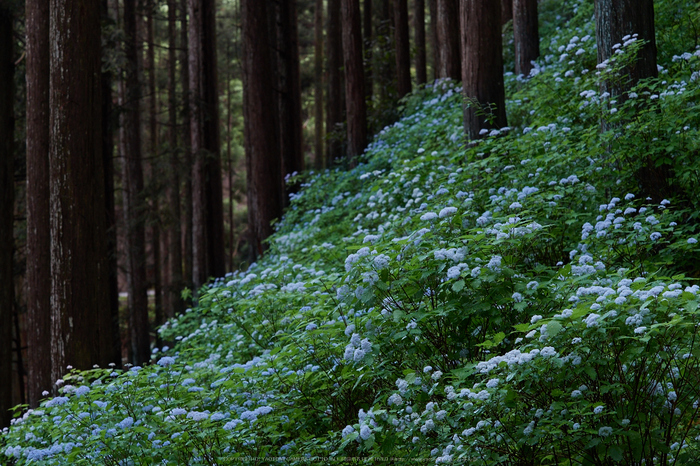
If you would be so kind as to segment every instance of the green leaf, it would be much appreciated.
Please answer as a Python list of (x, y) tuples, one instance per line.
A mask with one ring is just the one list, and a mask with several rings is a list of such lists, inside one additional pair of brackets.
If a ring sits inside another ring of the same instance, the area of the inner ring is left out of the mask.
[(464, 280), (458, 280), (452, 285), (452, 289), (455, 293), (459, 293), (464, 287), (465, 283)]
[(622, 461), (623, 457), (623, 453), (622, 449), (618, 446), (617, 445), (613, 445), (608, 449), (608, 453), (607, 455), (615, 461), (617, 462)]
[(550, 321), (547, 325), (547, 336), (552, 337), (556, 335), (562, 330), (563, 326), (557, 321)]

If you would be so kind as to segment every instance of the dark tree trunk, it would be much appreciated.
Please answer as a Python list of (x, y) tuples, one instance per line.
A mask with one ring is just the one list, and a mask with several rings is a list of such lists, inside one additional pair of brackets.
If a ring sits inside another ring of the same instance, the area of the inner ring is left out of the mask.
[(638, 34), (638, 39), (646, 41), (646, 43), (639, 53), (637, 61), (628, 70), (629, 80), (623, 80), (615, 85), (605, 83), (603, 91), (608, 91), (614, 96), (623, 95), (641, 79), (658, 76), (657, 61), (657, 51), (655, 37), (653, 0), (595, 0), (596, 33), (599, 63), (609, 59), (614, 54), (613, 45), (624, 42), (621, 38), (627, 35)]
[(148, 361), (150, 354), (147, 287), (144, 212), (144, 184), (141, 145), (141, 122), (139, 105), (141, 97), (139, 78), (139, 49), (137, 33), (137, 25), (138, 15), (136, 7), (136, 0), (124, 0), (125, 55), (127, 63), (125, 76), (121, 131), (123, 152), (124, 190), (124, 211), (127, 233), (126, 238), (127, 260), (127, 278), (129, 310), (130, 349), (132, 363), (139, 365)]
[[(28, 396), (30, 407), (37, 407), (43, 391), (52, 389), (51, 375), (50, 328), (50, 295), (47, 291), (51, 287), (50, 232), (49, 149), (49, 3), (44, 0), (26, 0), (26, 29), (27, 61), (26, 65), (27, 101), (26, 139), (27, 187), (27, 314)], [(13, 139), (2, 136), (0, 140), (9, 141)], [(12, 186), (3, 182), (1, 186)]]
[(394, 32), (396, 52), (397, 90), (399, 99), (411, 92), (411, 68), (410, 51), (409, 30), (408, 9), (407, 0), (394, 0), (395, 22)]
[(504, 25), (509, 21), (514, 18), (514, 4), (516, 0), (501, 0), (501, 24)]
[(51, 4), (50, 40), (52, 53), (50, 59), (50, 134), (51, 264), (51, 330), (52, 378), (59, 379), (69, 364), (79, 369), (89, 369), (95, 364), (105, 366), (112, 361), (112, 324), (109, 312), (109, 286), (102, 144), (100, 3), (96, 2), (77, 3), (66, 0), (53, 0)]
[(515, 53), (515, 74), (529, 75), (532, 68), (532, 61), (536, 60), (539, 56), (539, 42), (537, 0), (512, 0), (512, 7)]
[[(102, 71), (102, 153), (104, 168), (104, 182), (106, 209), (107, 244), (109, 271), (109, 291), (110, 305), (109, 310), (112, 329), (112, 345), (110, 361), (121, 367), (121, 340), (119, 318), (119, 294), (118, 283), (117, 242), (114, 178), (115, 171), (114, 166), (114, 117), (112, 97), (112, 87), (113, 77), (111, 71)], [(108, 0), (101, 0), (100, 4), (102, 20), (102, 24), (110, 27), (114, 25), (114, 21), (110, 16)], [(115, 47), (115, 43), (111, 40), (107, 47)]]
[(315, 34), (314, 39), (314, 125), (315, 129), (314, 142), (314, 165), (317, 170), (324, 168), (323, 137), (324, 133), (323, 129), (323, 0), (316, 0), (314, 15), (314, 30)]
[[(279, 141), (282, 160), (282, 172), (283, 180), (286, 175), (304, 171), (304, 156), (302, 148), (301, 93), (299, 63), (299, 53), (297, 23), (296, 0), (288, 0), (277, 3), (276, 11), (277, 41), (277, 79), (280, 137)], [(285, 195), (283, 201), (286, 205), (289, 197)]]
[(0, 5), (0, 381), (0, 428), (9, 426), (11, 418), (13, 379), (12, 363), (13, 294), (13, 263), (14, 187), (14, 77), (13, 14), (6, 5)]
[(193, 274), (193, 195), (192, 187), (193, 157), (191, 139), (191, 122), (190, 107), (191, 95), (189, 82), (189, 61), (188, 6), (188, 0), (180, 0), (181, 14), (180, 22), (181, 26), (181, 85), (183, 98), (182, 115), (182, 126), (183, 164), (181, 173), (184, 177), (183, 190), (183, 246), (184, 284), (189, 287), (194, 287)]
[(342, 36), (345, 78), (346, 100), (348, 146), (347, 151), (348, 162), (352, 166), (356, 165), (357, 157), (363, 153), (367, 144), (367, 118), (365, 97), (363, 59), (361, 35), (361, 22), (359, 0), (342, 0)]
[[(653, 0), (595, 0), (596, 33), (598, 53), (598, 62), (601, 63), (611, 58), (614, 53), (613, 45), (626, 42), (622, 37), (635, 35), (636, 39), (646, 42), (638, 53), (635, 62), (625, 69), (626, 79), (617, 79), (613, 82), (602, 81), (601, 93), (608, 92), (619, 106), (628, 98), (628, 92), (642, 80), (646, 78), (653, 78), (658, 76), (654, 21), (654, 9)], [(664, 198), (675, 194), (674, 189), (669, 183), (672, 168), (668, 163), (656, 161), (653, 156), (643, 154), (640, 159), (641, 165), (635, 174), (642, 193), (657, 202)], [(613, 127), (606, 119), (602, 119), (600, 128), (605, 132)]]
[(274, 44), (268, 42), (268, 15), (267, 2), (258, 0), (242, 0), (242, 24), (244, 96), (244, 129), (247, 173), (248, 209), (251, 250), (254, 259), (262, 254), (267, 245), (262, 242), (273, 233), (271, 221), (280, 217), (282, 212), (282, 191), (281, 158), (277, 127), (277, 107), (275, 94), (270, 49)]
[(198, 288), (205, 283), (208, 278), (206, 232), (207, 217), (206, 186), (206, 154), (204, 148), (205, 141), (204, 128), (205, 112), (203, 72), (203, 32), (201, 28), (203, 21), (202, 0), (188, 0), (189, 59), (190, 119), (191, 148), (193, 157), (192, 176), (192, 261), (194, 286)]
[(477, 139), (481, 129), (493, 127), (499, 128), (506, 126), (505, 96), (504, 90), (500, 8), (499, 3), (491, 0), (471, 0), (462, 2), (460, 10), (462, 35), (462, 76), (464, 96), (467, 100), (464, 109), (464, 122), (465, 132), (470, 139)]
[[(456, 0), (437, 0), (438, 13), (437, 20), (437, 37), (439, 46), (438, 50), (439, 56), (439, 78), (451, 78), (458, 81), (462, 77), (461, 70), (460, 37), (459, 4)], [(472, 0), (462, 0), (462, 7), (472, 4)], [(462, 30), (462, 35), (467, 27), (463, 25)]]
[(396, 48), (394, 39), (395, 17), (394, 0), (382, 0), (380, 4), (376, 34), (376, 40), (378, 44), (379, 54), (375, 61), (375, 81), (377, 85), (377, 98), (374, 107), (373, 122), (376, 126), (380, 127), (391, 122), (393, 118), (392, 109), (396, 106), (397, 90)]
[(373, 64), (373, 33), (372, 0), (364, 0), (363, 5), (363, 34), (365, 65), (365, 75), (366, 83), (365, 87), (366, 95), (366, 101), (371, 103), (373, 96), (373, 81), (372, 77), (374, 73)]
[(178, 143), (176, 77), (176, 51), (177, 47), (176, 38), (176, 0), (168, 0), (168, 117), (168, 141), (170, 170), (169, 185), (167, 189), (167, 195), (170, 215), (167, 224), (169, 265), (170, 284), (166, 291), (169, 295), (170, 307), (165, 308), (165, 316), (169, 318), (179, 314), (183, 311), (183, 304), (179, 294), (183, 286), (181, 227), (180, 184), (180, 165), (178, 149)]
[(226, 274), (225, 257), (223, 192), (221, 169), (221, 148), (219, 122), (219, 105), (218, 82), (216, 36), (216, 0), (203, 0), (202, 30), (204, 86), (203, 92), (206, 109), (204, 128), (206, 143), (205, 147), (208, 157), (206, 169), (207, 177), (206, 195), (208, 212), (207, 225), (207, 252), (209, 267), (209, 276), (222, 277)]
[(327, 51), (328, 85), (326, 120), (326, 131), (331, 134), (327, 142), (327, 167), (331, 166), (333, 161), (343, 156), (343, 146), (341, 141), (337, 136), (338, 131), (344, 120), (343, 113), (344, 108), (343, 97), (342, 62), (343, 58), (342, 41), (340, 0), (328, 0), (328, 6)]
[(146, 62), (145, 66), (148, 70), (148, 95), (149, 161), (148, 165), (149, 173), (149, 188), (150, 206), (149, 219), (153, 272), (153, 280), (155, 308), (155, 327), (163, 324), (163, 284), (164, 270), (167, 270), (167, 264), (163, 264), (161, 250), (161, 232), (160, 195), (161, 175), (158, 160), (158, 148), (159, 142), (157, 112), (157, 92), (156, 85), (154, 25), (153, 18), (155, 5), (153, 0), (145, 1), (146, 12), (146, 41), (148, 46), (146, 50)]
[(416, 68), (416, 83), (419, 85), (425, 84), (427, 80), (426, 49), (425, 24), (425, 0), (415, 0), (414, 32), (416, 53), (416, 60), (415, 64)]
[(197, 288), (206, 282), (210, 276), (223, 276), (225, 272), (223, 221), (223, 203), (221, 173), (218, 101), (216, 62), (216, 43), (214, 0), (188, 0), (189, 22), (189, 62), (191, 133), (192, 152), (194, 156), (192, 182), (193, 204), (193, 280)]
[(440, 70), (441, 69), (440, 60), (439, 43), (437, 29), (438, 15), (437, 0), (428, 0), (430, 16), (430, 37), (432, 56), (432, 63), (433, 79), (438, 79)]

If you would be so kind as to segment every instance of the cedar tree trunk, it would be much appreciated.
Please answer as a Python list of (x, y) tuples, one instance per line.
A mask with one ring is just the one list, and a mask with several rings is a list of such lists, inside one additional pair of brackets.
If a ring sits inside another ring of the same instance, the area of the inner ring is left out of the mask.
[(327, 5), (328, 11), (327, 47), (328, 86), (326, 108), (326, 130), (329, 135), (327, 142), (327, 167), (331, 167), (334, 161), (343, 156), (343, 145), (338, 133), (344, 121), (344, 112), (342, 66), (343, 57), (341, 21), (341, 0), (329, 0)]
[(253, 259), (261, 255), (267, 246), (262, 242), (274, 232), (270, 222), (282, 215), (282, 189), (281, 158), (277, 126), (277, 107), (273, 80), (270, 47), (274, 46), (268, 40), (268, 15), (267, 2), (258, 0), (242, 0), (242, 32), (243, 52), (242, 63), (244, 83), (244, 126), (247, 175), (249, 229), (251, 237), (251, 252)]
[(528, 76), (532, 68), (532, 61), (536, 60), (539, 56), (539, 42), (537, 0), (512, 0), (512, 6), (515, 53), (515, 73)]
[(79, 369), (89, 369), (95, 364), (105, 366), (112, 361), (113, 336), (110, 312), (104, 177), (102, 145), (100, 2), (77, 3), (67, 0), (52, 0), (50, 4), (50, 146), (49, 153), (50, 179), (51, 275), (51, 337), (52, 379), (59, 379), (69, 364)]
[(399, 99), (411, 92), (411, 68), (410, 51), (409, 30), (408, 9), (407, 0), (394, 0), (395, 17), (395, 26), (394, 30), (396, 53), (397, 85), (398, 97)]
[(500, 15), (500, 4), (491, 0), (468, 0), (461, 3), (460, 13), (462, 29), (462, 76), (464, 96), (467, 100), (464, 107), (464, 122), (465, 132), (470, 139), (477, 139), (481, 129), (489, 127), (500, 128), (506, 126), (505, 98), (503, 74), (502, 41)]
[(316, 0), (314, 15), (314, 115), (314, 125), (315, 129), (314, 140), (314, 160), (316, 169), (320, 170), (324, 168), (323, 138), (324, 133), (323, 129), (323, 0)]
[[(448, 77), (458, 81), (461, 77), (460, 34), (459, 5), (457, 0), (437, 0), (437, 37), (439, 45), (439, 69), (438, 78), (444, 78)], [(467, 5), (472, 2), (468, 0), (461, 0), (462, 7)], [(462, 34), (464, 34), (466, 26), (462, 26)]]
[(427, 80), (426, 49), (425, 24), (425, 0), (415, 0), (414, 32), (416, 52), (416, 60), (415, 64), (416, 68), (416, 81), (418, 85), (425, 84)]
[(26, 69), (27, 99), (26, 116), (27, 210), (27, 308), (28, 399), (31, 408), (37, 407), (44, 391), (51, 391), (50, 314), (50, 288), (51, 284), (50, 235), (49, 145), (49, 3), (45, 0), (26, 0), (26, 36), (27, 58)]
[(361, 22), (359, 0), (342, 0), (342, 35), (346, 97), (347, 127), (348, 143), (347, 156), (350, 166), (354, 166), (357, 161), (357, 157), (363, 153), (367, 145), (367, 117), (365, 97), (363, 59), (361, 32)]
[[(0, 428), (9, 426), (11, 417), (13, 378), (12, 364), (13, 292), (13, 263), (14, 185), (14, 59), (13, 14), (5, 4), (0, 9), (0, 381)], [(49, 290), (43, 289), (44, 294)]]

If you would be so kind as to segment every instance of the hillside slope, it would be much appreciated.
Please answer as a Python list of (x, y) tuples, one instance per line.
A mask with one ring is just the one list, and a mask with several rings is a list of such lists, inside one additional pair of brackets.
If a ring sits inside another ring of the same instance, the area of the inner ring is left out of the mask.
[[(698, 75), (700, 51), (684, 49), (687, 30), (675, 28), (674, 14), (698, 20), (698, 2), (658, 1), (657, 9), (662, 77), (637, 89), (637, 96), (620, 105), (598, 92), (598, 80), (615, 75), (640, 46), (631, 36), (614, 62), (597, 70), (591, 2), (547, 2), (543, 4), (543, 59), (530, 79), (507, 75), (509, 128), (491, 131), (482, 142), (464, 149), (460, 89), (450, 81), (437, 82), (406, 99), (403, 119), (379, 133), (357, 168), (300, 175), (303, 185), (270, 242), (270, 252), (246, 272), (229, 275), (202, 290), (198, 306), (161, 328), (161, 336), (177, 344), (154, 352), (154, 364), (121, 372), (103, 368), (67, 375), (60, 396), (43, 401), (41, 409), (25, 413), (0, 439), (6, 459), (17, 464), (250, 464), (306, 464), (327, 457), (392, 457), (392, 465), (415, 462), (482, 464), (696, 464), (699, 451), (700, 349), (696, 343), (699, 304), (697, 224)], [(647, 166), (666, 164), (673, 176), (667, 199), (638, 180)], [(600, 133), (600, 119), (610, 122), (611, 132)]]

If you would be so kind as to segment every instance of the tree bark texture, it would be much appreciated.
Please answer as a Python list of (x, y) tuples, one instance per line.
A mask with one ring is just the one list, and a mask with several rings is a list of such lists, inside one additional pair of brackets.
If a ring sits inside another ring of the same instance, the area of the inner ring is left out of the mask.
[(145, 207), (141, 141), (141, 124), (140, 109), (141, 89), (139, 79), (139, 43), (137, 35), (137, 26), (138, 14), (135, 0), (124, 0), (124, 21), (126, 70), (123, 89), (124, 93), (121, 118), (122, 130), (124, 196), (123, 200), (126, 230), (126, 242), (127, 278), (129, 314), (130, 358), (134, 364), (140, 365), (148, 361), (150, 354), (150, 338), (149, 334), (145, 234)]
[(501, 0), (501, 24), (504, 25), (509, 21), (514, 18), (514, 6), (515, 0)]
[(161, 252), (161, 219), (159, 198), (161, 190), (161, 181), (162, 175), (159, 168), (158, 159), (158, 150), (159, 142), (157, 112), (157, 93), (156, 84), (154, 26), (153, 18), (155, 5), (153, 0), (147, 0), (146, 5), (146, 41), (148, 46), (146, 50), (146, 67), (148, 71), (148, 103), (149, 153), (148, 174), (150, 179), (148, 192), (150, 197), (149, 208), (149, 221), (151, 244), (151, 249), (153, 256), (153, 279), (155, 310), (155, 327), (163, 324), (163, 280), (164, 272), (167, 268), (167, 259), (165, 262)]
[(416, 82), (418, 85), (425, 84), (427, 80), (426, 49), (425, 22), (425, 0), (415, 0), (414, 35), (416, 54), (416, 59), (415, 63), (416, 69)]
[(13, 293), (13, 263), (14, 185), (14, 59), (13, 14), (6, 5), (0, 5), (0, 381), (0, 428), (9, 426), (11, 417), (13, 378), (12, 364)]
[(182, 144), (184, 149), (183, 156), (183, 168), (181, 172), (184, 178), (182, 203), (183, 209), (182, 235), (183, 251), (184, 281), (186, 286), (193, 287), (193, 213), (192, 209), (193, 205), (192, 186), (193, 158), (191, 139), (191, 125), (190, 106), (191, 94), (189, 84), (189, 61), (188, 6), (188, 0), (180, 0), (181, 16), (180, 20), (181, 26), (181, 56), (180, 60), (181, 66), (181, 83), (183, 103), (182, 108)]
[(193, 280), (196, 288), (202, 286), (210, 276), (223, 276), (225, 271), (223, 220), (223, 203), (221, 173), (218, 101), (216, 62), (216, 41), (214, 0), (188, 0), (190, 114), (191, 120), (190, 128), (192, 149), (194, 159), (192, 181), (193, 205)]
[(607, 83), (603, 85), (601, 92), (609, 91), (614, 97), (624, 94), (642, 79), (658, 76), (657, 61), (657, 49), (655, 39), (653, 0), (595, 0), (596, 34), (598, 53), (598, 62), (600, 63), (610, 58), (614, 54), (613, 45), (624, 42), (622, 38), (628, 35), (638, 34), (638, 39), (646, 41), (634, 65), (628, 69), (629, 80), (616, 86)]
[(343, 61), (341, 15), (341, 0), (328, 0), (327, 6), (328, 10), (327, 49), (328, 86), (326, 108), (326, 130), (330, 135), (327, 141), (327, 160), (326, 167), (332, 166), (334, 160), (343, 157), (343, 144), (338, 136), (338, 132), (344, 120), (343, 83), (343, 75), (342, 71)]
[(379, 128), (394, 121), (393, 109), (396, 105), (397, 95), (397, 77), (395, 35), (395, 17), (394, 0), (381, 0), (378, 12), (378, 21), (375, 35), (379, 53), (374, 62), (375, 76), (375, 82), (377, 86), (377, 95), (376, 102), (373, 108), (373, 124)]
[(512, 0), (512, 10), (514, 37), (515, 55), (515, 74), (529, 75), (532, 68), (532, 62), (538, 58), (540, 53), (539, 49), (538, 8), (538, 0)]
[(282, 177), (276, 113), (278, 109), (275, 94), (270, 49), (273, 45), (268, 40), (268, 13), (267, 2), (256, 0), (242, 0), (242, 30), (243, 52), (242, 63), (244, 83), (244, 126), (247, 178), (248, 221), (251, 239), (251, 252), (254, 258), (260, 256), (266, 247), (264, 240), (274, 232), (270, 222), (282, 215)]
[[(457, 0), (437, 0), (437, 37), (438, 41), (439, 67), (438, 78), (451, 78), (458, 81), (462, 77), (461, 72), (460, 37), (459, 5)], [(470, 4), (471, 0), (462, 0), (461, 5)], [(461, 27), (463, 33), (466, 26)]]
[(491, 0), (467, 0), (462, 2), (460, 10), (462, 37), (462, 78), (464, 95), (467, 100), (464, 109), (464, 122), (465, 132), (470, 139), (477, 139), (481, 129), (491, 127), (500, 128), (506, 126), (505, 96), (503, 74), (502, 41), (500, 15), (500, 4)]
[[(111, 71), (105, 70), (101, 74), (102, 96), (102, 152), (104, 171), (105, 207), (107, 234), (107, 246), (109, 277), (109, 293), (110, 305), (109, 309), (112, 332), (112, 347), (110, 360), (121, 367), (121, 340), (119, 318), (119, 300), (118, 277), (116, 220), (114, 179), (114, 117), (112, 97), (112, 88), (113, 76)], [(100, 4), (102, 21), (102, 25), (111, 27), (115, 25), (110, 13), (108, 0), (101, 0)], [(112, 40), (108, 45), (103, 43), (103, 47), (116, 47)]]
[[(297, 24), (296, 0), (288, 0), (277, 3), (276, 11), (277, 15), (277, 53), (278, 67), (277, 79), (280, 137), (279, 141), (282, 160), (282, 170), (283, 180), (286, 175), (296, 172), (301, 173), (304, 169), (304, 156), (302, 148), (301, 93), (299, 61), (299, 50)], [(289, 201), (286, 194), (283, 200), (285, 204)]]
[(438, 25), (437, 27), (438, 15), (437, 0), (428, 0), (428, 3), (430, 15), (430, 21), (429, 30), (432, 55), (432, 65), (433, 79), (439, 79), (439, 72), (441, 68), (440, 63), (439, 43), (437, 31)]
[(49, 152), (51, 217), (51, 331), (52, 379), (61, 378), (68, 364), (80, 369), (90, 369), (94, 363), (104, 366), (111, 362), (113, 344), (109, 305), (109, 284), (102, 148), (101, 99), (100, 3), (96, 2), (77, 3), (67, 0), (51, 0), (50, 37), (51, 46), (50, 69), (50, 147)]
[(315, 129), (314, 138), (314, 165), (317, 170), (324, 169), (324, 146), (323, 139), (324, 135), (323, 118), (323, 0), (316, 0), (314, 14), (314, 118), (314, 125)]
[[(37, 407), (44, 391), (51, 390), (50, 313), (50, 291), (51, 283), (50, 241), (49, 141), (49, 3), (44, 0), (26, 0), (26, 36), (27, 58), (26, 66), (27, 102), (26, 138), (27, 188), (27, 343), (28, 367), (27, 392), (30, 407)], [(11, 186), (3, 182), (3, 186)]]
[(373, 80), (372, 78), (374, 73), (373, 60), (373, 9), (372, 0), (364, 0), (363, 5), (363, 18), (362, 22), (363, 28), (363, 37), (365, 68), (365, 81), (366, 101), (371, 103), (373, 96)]
[(176, 35), (176, 23), (177, 17), (176, 0), (168, 0), (168, 138), (170, 176), (166, 195), (168, 199), (169, 214), (167, 224), (170, 285), (166, 291), (170, 296), (170, 307), (165, 309), (165, 316), (169, 318), (181, 313), (184, 309), (180, 295), (180, 291), (184, 286), (183, 282), (181, 228), (180, 183), (180, 165), (178, 145), (177, 109), (178, 104), (176, 91), (177, 85), (176, 77), (177, 65), (176, 52), (177, 48)]
[(407, 0), (393, 0), (395, 13), (395, 25), (394, 32), (396, 52), (397, 87), (398, 97), (401, 98), (411, 92), (411, 68), (410, 49), (409, 30), (408, 7)]
[(208, 156), (206, 171), (207, 175), (206, 196), (209, 214), (207, 220), (207, 251), (208, 261), (210, 265), (209, 276), (222, 277), (226, 274), (225, 256), (223, 190), (221, 172), (221, 153), (220, 130), (217, 58), (216, 35), (216, 0), (202, 0), (204, 5), (202, 18), (203, 54), (204, 87), (203, 92), (206, 109), (204, 126), (206, 139), (205, 149)]
[(357, 157), (363, 153), (367, 145), (367, 118), (364, 83), (363, 57), (361, 35), (361, 22), (359, 0), (342, 0), (342, 34), (345, 77), (348, 145), (347, 152), (348, 161), (352, 167), (356, 162)]

